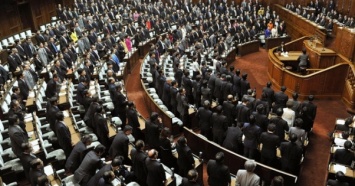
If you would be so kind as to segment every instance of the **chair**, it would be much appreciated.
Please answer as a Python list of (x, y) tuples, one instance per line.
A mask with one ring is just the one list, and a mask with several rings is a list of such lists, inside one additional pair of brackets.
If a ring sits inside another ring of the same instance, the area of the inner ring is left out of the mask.
[(113, 117), (112, 120), (112, 124), (114, 124), (116, 126), (121, 126), (122, 124), (122, 122), (120, 118), (118, 117)]

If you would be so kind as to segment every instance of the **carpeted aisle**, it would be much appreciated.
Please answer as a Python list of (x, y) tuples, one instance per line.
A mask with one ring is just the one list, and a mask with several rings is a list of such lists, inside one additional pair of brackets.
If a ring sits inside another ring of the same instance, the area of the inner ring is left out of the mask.
[[(335, 119), (339, 117), (343, 118), (348, 116), (345, 106), (340, 100), (317, 100), (314, 102), (318, 105), (318, 109), (316, 119), (313, 130), (313, 134), (310, 138), (310, 142), (305, 156), (301, 172), (299, 176), (299, 186), (325, 185), (328, 173), (327, 169), (330, 156), (330, 149), (331, 143), (328, 135), (334, 128)], [(236, 61), (231, 64), (242, 71), (240, 73), (248, 73), (248, 79), (252, 88), (257, 88), (257, 97), (260, 97), (262, 88), (265, 86), (268, 80), (267, 71), (268, 58), (266, 49), (260, 49), (259, 52), (236, 58)], [(134, 101), (137, 107), (137, 110), (141, 113), (143, 117), (147, 118), (149, 114), (144, 104), (144, 100), (142, 96), (145, 93), (140, 84), (140, 65), (137, 65), (133, 70), (126, 84), (127, 85), (128, 99)], [(207, 174), (205, 170), (204, 175), (205, 185), (207, 185)]]

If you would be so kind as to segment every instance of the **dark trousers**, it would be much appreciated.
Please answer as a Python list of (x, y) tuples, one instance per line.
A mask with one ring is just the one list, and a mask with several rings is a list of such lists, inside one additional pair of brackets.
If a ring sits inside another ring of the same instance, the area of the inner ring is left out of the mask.
[(244, 156), (251, 159), (255, 159), (256, 155), (256, 149), (252, 148), (244, 147)]

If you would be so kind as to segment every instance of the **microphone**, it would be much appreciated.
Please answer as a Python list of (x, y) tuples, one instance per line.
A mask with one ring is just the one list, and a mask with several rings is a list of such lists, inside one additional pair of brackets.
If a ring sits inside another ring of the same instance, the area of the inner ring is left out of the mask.
[(203, 162), (203, 157), (202, 159), (203, 153), (201, 150), (199, 153), (199, 161), (202, 162)]

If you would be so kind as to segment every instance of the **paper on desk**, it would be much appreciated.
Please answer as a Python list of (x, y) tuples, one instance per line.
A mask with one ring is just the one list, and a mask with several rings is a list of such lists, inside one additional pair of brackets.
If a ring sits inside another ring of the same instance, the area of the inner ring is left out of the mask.
[(337, 125), (344, 125), (345, 124), (345, 120), (343, 119), (337, 119), (336, 122)]
[(28, 97), (30, 98), (34, 98), (35, 96), (34, 91), (30, 91)]
[(63, 112), (64, 117), (69, 117), (69, 112), (66, 110), (64, 111)]
[(116, 177), (112, 182), (111, 182), (113, 186), (117, 186), (121, 185), (120, 179), (119, 181)]
[(63, 92), (59, 93), (59, 96), (63, 96), (66, 95), (66, 92)]
[(347, 139), (336, 138), (335, 137), (334, 142), (337, 146), (344, 146), (344, 144), (346, 140)]
[(335, 173), (336, 172), (341, 171), (345, 174), (346, 174), (346, 167), (342, 165), (337, 165), (336, 163), (333, 167)]
[(44, 167), (44, 173), (48, 176), (53, 175), (54, 172), (52, 166), (50, 165), (48, 165)]

